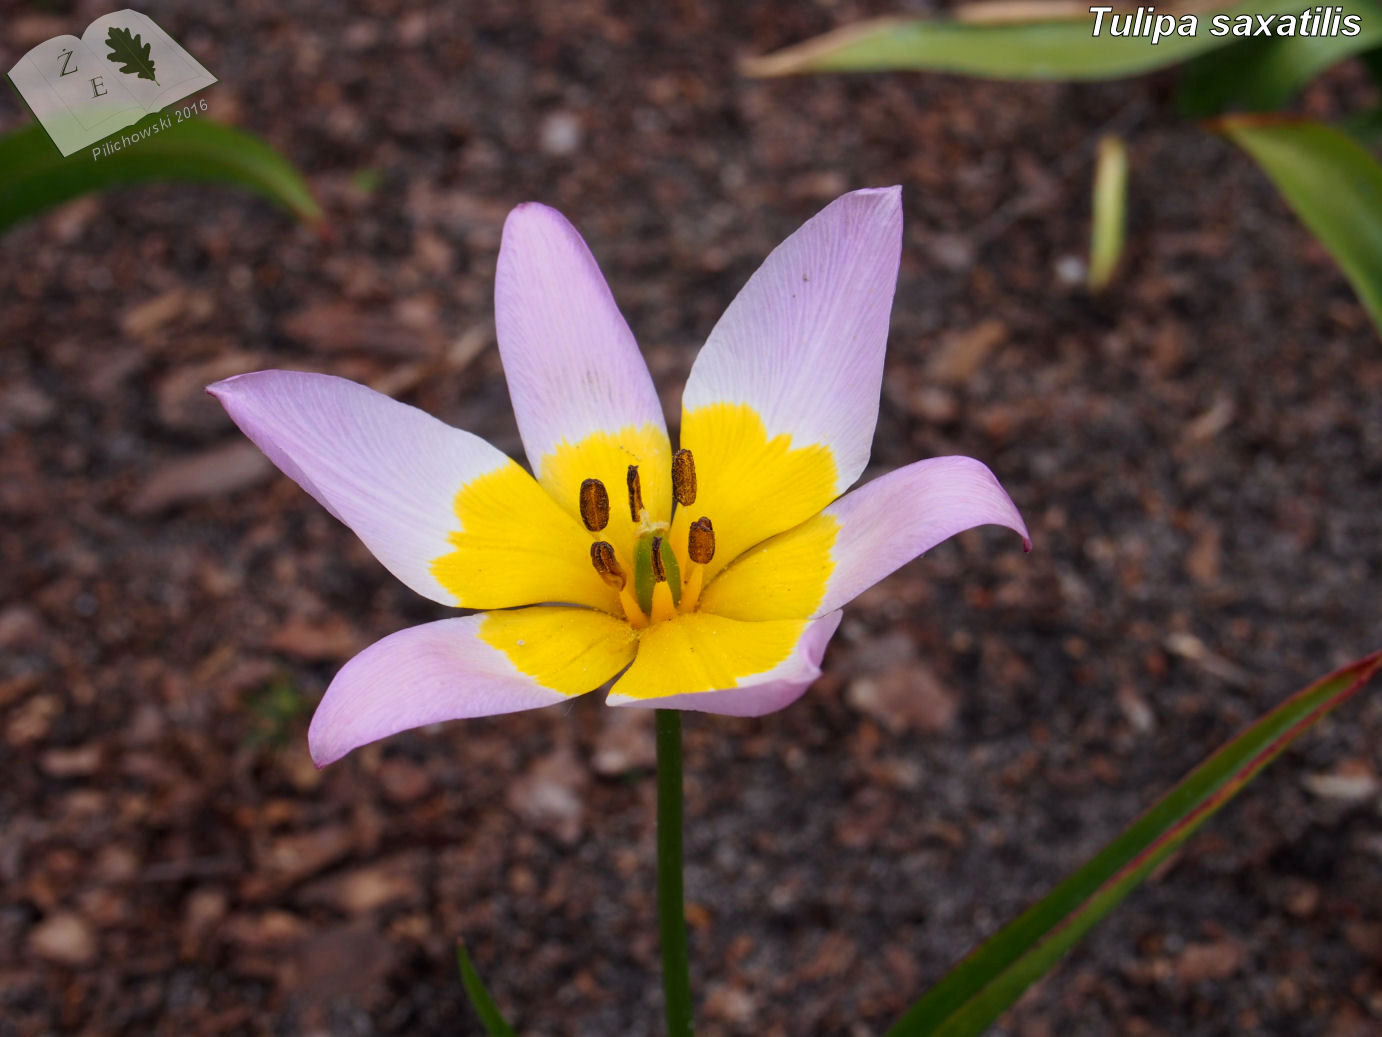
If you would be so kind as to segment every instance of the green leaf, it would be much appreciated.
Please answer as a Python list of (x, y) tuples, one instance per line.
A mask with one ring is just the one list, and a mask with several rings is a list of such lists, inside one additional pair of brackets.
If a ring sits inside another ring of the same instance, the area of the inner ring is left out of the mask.
[[(18, 221), (82, 194), (121, 185), (145, 181), (200, 181), (217, 182), (258, 192), (307, 222), (318, 223), (323, 215), (309, 188), (291, 162), (258, 137), (198, 116), (176, 124), (106, 157), (95, 159), (84, 152), (63, 159), (37, 122), (0, 138), (0, 234)], [(160, 120), (156, 114), (121, 132), (127, 136)]]
[(1382, 651), (1378, 651), (1320, 680), (1285, 701), (1217, 751), (1099, 853), (1043, 899), (982, 944), (926, 994), (888, 1032), (888, 1037), (967, 1037), (981, 1033), (1036, 980), (1046, 973), (1103, 917), (1295, 739), (1317, 721), (1353, 696), (1382, 668)]
[(111, 27), (105, 42), (110, 51), (106, 58), (121, 65), (120, 72), (127, 74), (136, 74), (138, 78), (151, 80), (157, 84), (155, 64), (150, 53), (150, 44), (143, 43), (140, 34), (131, 34), (130, 30), (125, 28)]
[[(1092, 36), (1094, 17), (1082, 3), (1065, 16), (1001, 21), (967, 19), (880, 19), (859, 23), (762, 57), (747, 59), (742, 68), (750, 76), (773, 76), (805, 73), (896, 70), (922, 70), (1000, 79), (1029, 80), (1098, 80), (1123, 78), (1163, 68), (1235, 43), (1233, 35), (1213, 36), (1210, 12), (1198, 16), (1195, 36), (1166, 35), (1153, 45), (1151, 36), (1110, 36), (1107, 15), (1099, 37)], [(1299, 7), (1298, 0), (1254, 0), (1219, 12), (1230, 17), (1247, 12), (1273, 13)], [(982, 10), (977, 4), (964, 10)]]
[(1382, 106), (1375, 106), (1352, 113), (1339, 121), (1338, 128), (1366, 149), (1372, 149), (1382, 138)]
[(516, 1037), (516, 1032), (504, 1018), (489, 994), (473, 965), (463, 941), (458, 941), (457, 946), (458, 965), (464, 987), (471, 1004), (489, 1037)]
[(1099, 141), (1093, 192), (1090, 261), (1086, 285), (1093, 294), (1101, 291), (1111, 280), (1123, 251), (1125, 241), (1127, 196), (1128, 164), (1126, 147), (1122, 139), (1114, 135), (1107, 135)]
[(1244, 39), (1212, 55), (1196, 58), (1184, 69), (1176, 98), (1183, 113), (1192, 117), (1206, 117), (1231, 109), (1250, 111), (1271, 111), (1283, 107), (1310, 81), (1335, 64), (1382, 44), (1382, 10), (1374, 3), (1353, 0), (1339, 9), (1345, 14), (1355, 14), (1359, 20), (1360, 31), (1357, 35), (1277, 36)]
[(1212, 125), (1250, 154), (1276, 186), (1292, 209), (1339, 264), (1376, 326), (1382, 331), (1382, 166), (1353, 139), (1337, 129), (1311, 121), (1262, 116), (1225, 117)]

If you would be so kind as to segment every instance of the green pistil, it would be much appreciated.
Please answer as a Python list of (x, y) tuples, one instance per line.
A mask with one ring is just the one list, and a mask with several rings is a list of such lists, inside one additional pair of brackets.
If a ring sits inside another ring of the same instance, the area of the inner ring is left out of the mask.
[[(651, 614), (654, 584), (664, 579), (670, 586), (674, 605), (679, 605), (681, 596), (681, 577), (676, 556), (663, 534), (648, 532), (639, 537), (634, 554), (634, 590), (639, 605), (645, 614)], [(653, 550), (654, 541), (659, 544), (658, 556), (661, 566), (654, 565)]]

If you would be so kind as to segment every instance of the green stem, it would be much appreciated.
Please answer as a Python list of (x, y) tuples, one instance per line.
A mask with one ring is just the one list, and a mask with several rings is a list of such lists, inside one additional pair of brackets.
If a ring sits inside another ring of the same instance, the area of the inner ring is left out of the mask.
[(657, 806), (658, 910), (668, 1037), (691, 1037), (693, 1018), (683, 896), (683, 813), (681, 727), (680, 711), (658, 708), (656, 715), (658, 801)]

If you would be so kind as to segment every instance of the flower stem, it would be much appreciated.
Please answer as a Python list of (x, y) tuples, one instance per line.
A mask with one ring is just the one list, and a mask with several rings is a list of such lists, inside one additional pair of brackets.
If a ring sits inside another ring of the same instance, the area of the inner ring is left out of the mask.
[(656, 713), (657, 780), (658, 784), (657, 821), (657, 868), (659, 924), (668, 1037), (691, 1037), (693, 1016), (689, 977), (689, 966), (683, 897), (683, 806), (681, 728), (680, 711), (659, 708)]

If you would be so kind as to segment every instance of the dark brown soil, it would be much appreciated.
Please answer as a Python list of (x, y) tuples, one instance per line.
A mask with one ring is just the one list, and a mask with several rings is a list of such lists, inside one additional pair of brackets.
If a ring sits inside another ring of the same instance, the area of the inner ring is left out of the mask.
[[(769, 248), (826, 201), (850, 187), (902, 183), (908, 227), (872, 473), (951, 451), (981, 457), (1000, 475), (1032, 527), (1034, 553), (994, 530), (958, 537), (849, 606), (818, 685), (788, 711), (756, 721), (687, 716), (688, 909), (701, 1034), (877, 1034), (966, 950), (1049, 888), (1233, 731), (1313, 677), (1377, 646), (1382, 535), (1382, 347), (1343, 278), (1243, 154), (1174, 115), (1163, 79), (1108, 86), (1018, 86), (899, 74), (750, 83), (735, 61), (890, 7), (880, 3), (366, 3), (345, 14), (319, 0), (190, 6), (150, 0), (142, 6), (218, 75), (209, 113), (267, 137), (303, 167), (330, 214), (331, 238), (321, 238), (256, 198), (208, 186), (148, 186), (79, 201), (13, 231), (0, 251), (0, 1034), (448, 1034), (476, 1032), (454, 972), (453, 941), (464, 935), (499, 1001), (526, 1034), (635, 1035), (660, 1033), (649, 728), (599, 702), (400, 735), (318, 773), (305, 755), (306, 718), (341, 661), (391, 630), (446, 614), (399, 585), (309, 497), (262, 462), (200, 389), (208, 380), (267, 365), (327, 371), (366, 381), (519, 452), (492, 332), (491, 285), (503, 215), (526, 198), (558, 205), (584, 230), (676, 416), (682, 381), (711, 323)], [(1377, 787), (1382, 701), (1364, 696), (1295, 747), (1008, 1015), (998, 1032), (1025, 1035), (1352, 1035), (1382, 1031), (1382, 834)], [(1116, 287), (1092, 301), (1067, 276), (1087, 245), (1090, 157), (1105, 127), (1127, 133), (1134, 167), (1131, 248)], [(8, 4), (1, 65), (51, 34), (79, 31), (109, 4)], [(1300, 102), (1322, 116), (1368, 90), (1355, 70), (1337, 71)], [(28, 120), (15, 101), (0, 112), (5, 130)]]

